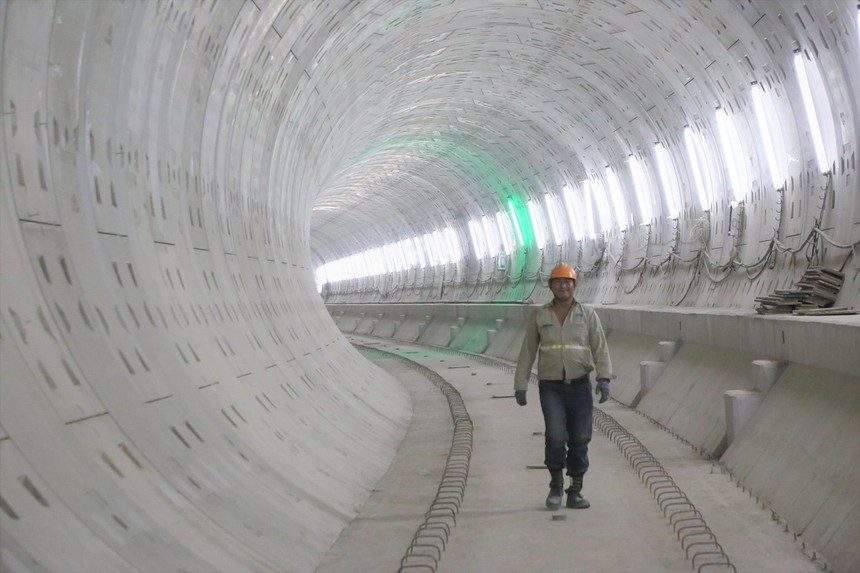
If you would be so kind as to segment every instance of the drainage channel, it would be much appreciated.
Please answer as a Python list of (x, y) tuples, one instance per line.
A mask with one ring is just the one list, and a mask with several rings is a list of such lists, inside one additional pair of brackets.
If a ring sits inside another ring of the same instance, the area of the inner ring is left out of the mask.
[(424, 516), (424, 521), (418, 527), (400, 562), (398, 573), (413, 570), (424, 570), (435, 572), (447, 544), (452, 529), (456, 524), (456, 518), (463, 500), (468, 479), (473, 443), (473, 424), (460, 394), (457, 389), (433, 370), (395, 353), (353, 342), (353, 346), (363, 351), (379, 353), (395, 360), (411, 369), (419, 372), (438, 388), (446, 398), (454, 425), (452, 441), (440, 483), (432, 502)]

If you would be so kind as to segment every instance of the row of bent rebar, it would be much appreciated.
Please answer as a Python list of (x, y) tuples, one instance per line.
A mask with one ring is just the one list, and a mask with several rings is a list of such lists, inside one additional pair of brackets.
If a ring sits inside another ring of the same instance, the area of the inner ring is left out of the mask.
[(352, 343), (356, 347), (386, 355), (419, 372), (433, 383), (447, 399), (454, 426), (451, 446), (440, 483), (433, 500), (424, 516), (424, 521), (418, 527), (400, 562), (398, 573), (410, 570), (426, 570), (435, 572), (447, 544), (451, 530), (456, 524), (456, 520), (465, 492), (469, 472), (473, 441), (473, 424), (460, 394), (457, 389), (436, 372), (416, 362), (391, 352)]
[(637, 438), (601, 409), (594, 407), (594, 425), (616, 444), (657, 502), (664, 517), (668, 518), (687, 558), (692, 560), (692, 567), (700, 572), (708, 568), (730, 569), (738, 573), (736, 569), (701, 514), (660, 463)]

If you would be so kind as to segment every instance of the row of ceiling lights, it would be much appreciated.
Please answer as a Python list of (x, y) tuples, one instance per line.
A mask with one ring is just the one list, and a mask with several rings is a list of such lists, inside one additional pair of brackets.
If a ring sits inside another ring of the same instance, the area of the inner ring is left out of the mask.
[[(615, 226), (624, 228), (633, 222), (618, 176), (608, 165), (605, 169), (605, 183), (598, 178), (590, 178), (581, 182), (578, 191), (566, 184), (558, 197), (551, 192), (545, 195), (543, 208), (535, 199), (528, 199), (525, 209), (518, 209), (514, 201), (509, 199), (506, 211), (470, 220), (468, 226), (473, 252), (476, 258), (513, 253), (517, 245), (525, 247), (532, 241), (540, 247), (550, 242), (543, 232), (549, 228), (555, 244), (560, 245), (571, 235), (577, 240), (594, 236)], [(316, 271), (317, 285), (429, 266), (454, 263), (463, 259), (460, 235), (453, 227), (448, 226), (420, 236), (402, 240), (323, 264)], [(829, 100), (818, 67), (799, 50), (794, 56), (794, 66), (803, 100), (817, 163), (821, 173), (827, 173), (836, 154), (836, 137)], [(773, 187), (782, 189), (787, 178), (789, 158), (784, 142), (784, 131), (774, 96), (757, 83), (752, 86), (751, 93), (759, 136)], [(727, 169), (732, 201), (742, 201), (751, 184), (744, 148), (732, 117), (722, 108), (717, 108), (715, 118), (722, 159)], [(712, 167), (716, 157), (704, 136), (688, 126), (684, 131), (685, 149), (700, 208), (707, 211), (713, 202), (720, 175)], [(653, 146), (665, 213), (670, 218), (678, 218), (683, 202), (676, 168), (670, 152), (659, 142)], [(647, 165), (632, 154), (628, 160), (641, 223), (652, 221), (653, 191)]]

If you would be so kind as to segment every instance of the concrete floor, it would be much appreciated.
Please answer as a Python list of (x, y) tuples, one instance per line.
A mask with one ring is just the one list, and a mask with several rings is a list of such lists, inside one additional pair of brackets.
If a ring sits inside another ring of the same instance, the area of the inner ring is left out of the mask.
[[(403, 355), (436, 371), (459, 390), (475, 427), (468, 486), (454, 527), (437, 569), (441, 573), (525, 572), (686, 572), (694, 568), (657, 503), (613, 441), (596, 429), (590, 450), (591, 468), (586, 476), (584, 494), (592, 503), (591, 509), (550, 511), (543, 507), (549, 475), (541, 467), (543, 454), (542, 420), (535, 387), (529, 391), (529, 405), (520, 409), (511, 398), (493, 398), (511, 395), (511, 375), (507, 371), (457, 355), (355, 336), (351, 340)], [(377, 364), (402, 382), (413, 398), (414, 417), (393, 464), (357, 517), (345, 530), (318, 567), (318, 573), (347, 573), (395, 571), (439, 483), (453, 430), (446, 402), (437, 389), (421, 374), (393, 360), (379, 360)], [(655, 455), (701, 513), (738, 572), (811, 572), (821, 570), (789, 532), (715, 464), (639, 414), (616, 402), (610, 402), (600, 407), (635, 436)], [(731, 570), (725, 567), (706, 567), (705, 571)]]

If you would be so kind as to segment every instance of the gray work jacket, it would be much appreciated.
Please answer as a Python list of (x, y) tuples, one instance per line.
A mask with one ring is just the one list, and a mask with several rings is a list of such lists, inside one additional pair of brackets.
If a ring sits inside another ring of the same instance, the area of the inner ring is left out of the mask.
[(606, 339), (599, 318), (593, 309), (575, 301), (564, 322), (560, 324), (551, 302), (536, 309), (527, 323), (526, 330), (518, 360), (514, 381), (514, 390), (526, 390), (534, 361), (538, 359), (538, 378), (554, 380), (573, 379), (588, 375), (595, 370), (597, 379), (614, 377)]

